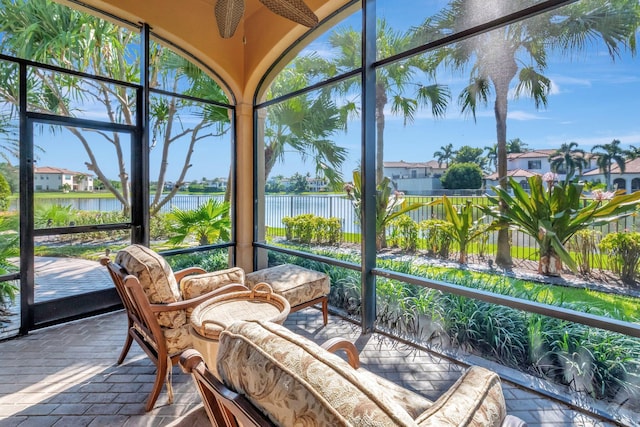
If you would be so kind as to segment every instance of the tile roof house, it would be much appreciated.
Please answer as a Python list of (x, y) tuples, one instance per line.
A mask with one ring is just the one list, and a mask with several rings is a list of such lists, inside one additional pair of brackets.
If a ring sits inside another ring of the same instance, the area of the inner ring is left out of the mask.
[[(510, 170), (521, 169), (530, 171), (535, 173), (542, 174), (551, 171), (551, 164), (549, 158), (549, 156), (556, 152), (556, 149), (538, 149), (520, 153), (511, 153), (507, 154), (507, 169)], [(584, 171), (588, 171), (597, 167), (595, 161), (597, 156), (594, 156), (589, 153), (585, 153), (585, 159), (587, 160), (588, 164)], [(559, 179), (564, 179), (564, 174), (562, 170), (558, 170)]]
[[(618, 189), (622, 189), (633, 192), (640, 190), (640, 158), (636, 159), (625, 161), (625, 168), (624, 172), (621, 172), (620, 167), (614, 162), (611, 169), (611, 184)], [(582, 174), (585, 180), (593, 182), (605, 182), (606, 180), (605, 174), (597, 168)]]
[(436, 160), (432, 160), (425, 162), (406, 162), (402, 160), (400, 161), (384, 161), (384, 175), (390, 178), (398, 190), (410, 194), (417, 194), (424, 195), (431, 194), (434, 190), (438, 190), (442, 189), (440, 178), (447, 168), (447, 164), (439, 164)]
[(62, 191), (66, 189), (73, 191), (94, 191), (94, 186), (93, 177), (84, 173), (73, 171), (66, 169), (47, 166), (34, 168), (34, 187), (36, 191)]

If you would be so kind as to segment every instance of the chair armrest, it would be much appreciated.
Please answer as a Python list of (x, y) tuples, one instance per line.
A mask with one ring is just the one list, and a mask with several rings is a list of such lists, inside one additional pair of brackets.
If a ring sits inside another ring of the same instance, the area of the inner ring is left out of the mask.
[(240, 284), (229, 284), (207, 293), (191, 299), (171, 303), (163, 304), (150, 304), (151, 310), (155, 313), (182, 310), (195, 307), (205, 301), (216, 296), (232, 292), (248, 291), (248, 288)]
[(439, 426), (480, 425), (490, 427), (500, 427), (505, 419), (506, 415), (506, 407), (499, 377), (495, 372), (476, 366), (471, 366), (452, 387), (416, 419), (419, 426)]
[(229, 284), (245, 284), (245, 277), (244, 270), (238, 267), (235, 267), (227, 269), (186, 276), (179, 281), (180, 291), (183, 299), (187, 300), (207, 293)]
[(181, 280), (185, 277), (189, 275), (207, 273), (205, 272), (207, 271), (202, 268), (198, 267), (190, 267), (174, 272), (174, 277), (179, 284)]
[(343, 338), (337, 337), (328, 340), (323, 343), (321, 347), (326, 350), (332, 353), (335, 353), (339, 350), (344, 350), (347, 356), (348, 362), (354, 369), (358, 369), (360, 366), (359, 355), (357, 349), (354, 344)]

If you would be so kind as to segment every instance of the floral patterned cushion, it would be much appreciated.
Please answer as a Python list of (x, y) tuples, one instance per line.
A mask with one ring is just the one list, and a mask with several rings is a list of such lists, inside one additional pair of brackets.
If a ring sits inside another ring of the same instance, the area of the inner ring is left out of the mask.
[(292, 307), (329, 294), (330, 288), (330, 281), (328, 275), (320, 272), (308, 269), (292, 264), (283, 264), (277, 266), (268, 268), (247, 274), (246, 278), (248, 287), (252, 289), (255, 284), (262, 282), (268, 283), (276, 293), (287, 299)]
[(190, 299), (212, 291), (226, 285), (235, 283), (244, 285), (245, 281), (245, 274), (243, 269), (239, 267), (235, 267), (227, 269), (212, 272), (187, 276), (181, 280), (180, 285), (181, 294), (184, 299)]
[(255, 321), (237, 321), (221, 333), (218, 351), (217, 368), (222, 379), (228, 387), (247, 396), (250, 401), (280, 426), (306, 425), (314, 426), (418, 426), (404, 409), (386, 394), (370, 377), (361, 375), (341, 358), (324, 350), (314, 343), (277, 324)]
[(180, 353), (185, 350), (193, 347), (192, 335), (190, 334), (189, 327), (189, 323), (176, 328), (162, 328), (165, 339), (167, 350), (169, 356)]
[[(464, 426), (478, 427), (505, 426), (506, 408), (499, 377), (493, 372), (477, 366), (469, 368), (455, 384), (434, 403), (363, 369), (355, 370), (342, 359), (283, 327), (269, 322), (251, 321), (237, 321), (220, 334), (217, 362), (218, 373), (225, 384), (232, 389), (243, 394), (275, 423), (281, 426), (299, 425), (312, 426), (433, 426), (443, 427)], [(522, 427), (526, 424), (514, 417), (514, 426)]]
[[(122, 266), (128, 273), (136, 276), (149, 300), (153, 304), (178, 302), (182, 299), (176, 280), (171, 268), (164, 258), (145, 246), (134, 244), (119, 251), (116, 256), (115, 262)], [(185, 310), (177, 311), (159, 313), (158, 320), (161, 326), (170, 328), (179, 327), (187, 323)]]
[(416, 419), (420, 427), (459, 425), (474, 427), (482, 427), (501, 426), (506, 416), (506, 407), (499, 377), (495, 372), (476, 366), (471, 366), (458, 381), (425, 412)]

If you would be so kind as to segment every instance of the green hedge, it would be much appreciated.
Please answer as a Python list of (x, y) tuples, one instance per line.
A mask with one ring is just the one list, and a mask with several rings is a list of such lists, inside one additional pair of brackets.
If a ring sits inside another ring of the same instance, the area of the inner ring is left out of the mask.
[(285, 217), (281, 219), (285, 227), (286, 240), (308, 244), (313, 243), (334, 245), (341, 243), (342, 235), (342, 228), (340, 219), (335, 217), (329, 218), (325, 218), (309, 214), (304, 214), (293, 217)]

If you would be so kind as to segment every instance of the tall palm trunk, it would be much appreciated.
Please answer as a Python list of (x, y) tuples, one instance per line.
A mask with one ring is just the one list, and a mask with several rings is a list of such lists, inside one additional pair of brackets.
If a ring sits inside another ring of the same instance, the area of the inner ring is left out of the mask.
[[(508, 93), (510, 83), (517, 73), (518, 67), (514, 59), (515, 54), (503, 40), (496, 38), (500, 47), (490, 54), (491, 62), (495, 66), (488, 68), (492, 74), (490, 78), (494, 86), (496, 93), (494, 112), (496, 120), (497, 152), (497, 166), (499, 185), (502, 189), (508, 190), (507, 165), (507, 127)], [(511, 255), (511, 245), (508, 228), (500, 228), (498, 232), (496, 264), (506, 268), (511, 267), (513, 263)], [(502, 213), (509, 207), (501, 200), (499, 206)]]

